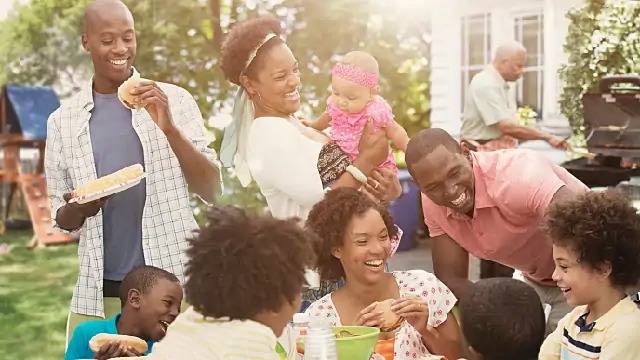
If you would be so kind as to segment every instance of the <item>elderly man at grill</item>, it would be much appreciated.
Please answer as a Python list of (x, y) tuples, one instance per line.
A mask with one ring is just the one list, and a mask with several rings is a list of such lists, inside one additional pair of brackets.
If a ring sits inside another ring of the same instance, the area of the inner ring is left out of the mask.
[[(509, 84), (521, 78), (527, 59), (527, 52), (523, 45), (514, 41), (501, 44), (496, 50), (492, 63), (479, 73), (474, 76), (469, 85), (465, 101), (461, 131), (461, 138), (472, 151), (490, 151), (517, 147), (518, 140), (543, 140), (556, 148), (565, 149), (567, 145), (566, 139), (545, 133), (536, 128), (517, 124), (516, 100)], [(511, 276), (514, 270), (493, 262), (482, 260), (481, 265), (481, 278)]]

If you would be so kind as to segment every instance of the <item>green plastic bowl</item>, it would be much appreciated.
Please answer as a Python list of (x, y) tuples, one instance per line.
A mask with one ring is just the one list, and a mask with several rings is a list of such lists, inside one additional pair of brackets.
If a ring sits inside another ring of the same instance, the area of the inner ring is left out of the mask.
[(332, 330), (334, 334), (339, 334), (342, 330), (346, 330), (357, 336), (352, 336), (336, 339), (336, 346), (339, 360), (368, 360), (373, 353), (380, 334), (380, 328), (357, 326), (341, 326), (339, 327), (333, 327)]

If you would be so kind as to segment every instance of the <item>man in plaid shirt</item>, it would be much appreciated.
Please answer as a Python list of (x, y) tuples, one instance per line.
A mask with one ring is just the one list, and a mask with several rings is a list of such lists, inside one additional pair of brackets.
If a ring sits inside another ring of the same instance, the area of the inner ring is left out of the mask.
[[(127, 7), (120, 0), (96, 0), (87, 7), (82, 45), (92, 58), (94, 74), (81, 91), (63, 103), (49, 118), (45, 158), (46, 175), (53, 217), (58, 228), (79, 232), (79, 275), (73, 294), (66, 335), (72, 333), (77, 324), (88, 319), (111, 317), (120, 311), (119, 290), (120, 281), (132, 268), (146, 264), (165, 269), (184, 281), (183, 268), (188, 237), (198, 228), (190, 207), (188, 186), (205, 201), (212, 201), (221, 191), (220, 168), (215, 151), (208, 148), (209, 140), (201, 114), (193, 97), (184, 89), (174, 85), (145, 80), (131, 91), (145, 106), (139, 110), (130, 110), (121, 104), (117, 96), (117, 87), (132, 75), (136, 49), (136, 37), (133, 18)], [(123, 192), (83, 205), (68, 202), (73, 188), (136, 163), (143, 165), (147, 176), (140, 184)]]

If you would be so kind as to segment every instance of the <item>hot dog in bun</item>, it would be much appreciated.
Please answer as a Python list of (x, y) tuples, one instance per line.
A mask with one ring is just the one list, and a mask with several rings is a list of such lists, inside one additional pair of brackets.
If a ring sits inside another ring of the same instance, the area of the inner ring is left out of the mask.
[(140, 353), (144, 354), (148, 350), (148, 346), (146, 342), (138, 337), (125, 335), (113, 334), (101, 333), (92, 337), (89, 343), (90, 349), (94, 352), (98, 352), (102, 346), (112, 341), (117, 341), (128, 347), (132, 347)]

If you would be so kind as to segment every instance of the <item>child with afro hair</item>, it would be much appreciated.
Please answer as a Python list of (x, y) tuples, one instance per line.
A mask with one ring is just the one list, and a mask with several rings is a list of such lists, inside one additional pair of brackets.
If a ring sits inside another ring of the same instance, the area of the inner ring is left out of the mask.
[(628, 288), (636, 286), (640, 277), (640, 215), (625, 197), (614, 191), (589, 192), (573, 199), (553, 204), (546, 215), (546, 227), (553, 244), (553, 254), (556, 265), (553, 277), (569, 304), (577, 307), (561, 320), (557, 328), (544, 342), (539, 356), (540, 360), (563, 359), (575, 359), (626, 360), (637, 359), (640, 353), (640, 333), (637, 328), (640, 323), (640, 311), (627, 293)]
[(303, 229), (295, 219), (281, 220), (266, 216), (252, 216), (236, 206), (213, 207), (208, 214), (208, 223), (190, 243), (187, 253), (189, 259), (186, 266), (187, 279), (185, 284), (186, 300), (192, 306), (178, 317), (168, 330), (165, 339), (156, 345), (149, 357), (155, 359), (279, 359), (276, 349), (277, 340), (300, 306), (302, 292), (305, 285), (305, 270), (314, 266), (313, 242), (317, 241), (315, 235)]

